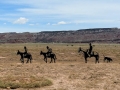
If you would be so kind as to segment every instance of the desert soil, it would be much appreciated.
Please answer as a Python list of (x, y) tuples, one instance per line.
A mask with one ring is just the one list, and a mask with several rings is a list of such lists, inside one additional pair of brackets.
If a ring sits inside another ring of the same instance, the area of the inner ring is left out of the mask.
[[(28, 77), (32, 76), (39, 77), (43, 77), (48, 79), (52, 81), (53, 84), (51, 86), (47, 86), (39, 88), (30, 88), (32, 89), (21, 88), (15, 89), (18, 90), (120, 90), (120, 45), (115, 46), (117, 45), (110, 46), (104, 45), (98, 46), (102, 48), (96, 48), (95, 50), (99, 52), (100, 56), (100, 63), (95, 64), (95, 62), (94, 58), (89, 58), (87, 63), (84, 62), (83, 54), (78, 54), (77, 50), (79, 46), (75, 45), (72, 47), (75, 47), (73, 49), (71, 48), (72, 46), (62, 45), (64, 46), (54, 46), (54, 51), (56, 54), (57, 58), (56, 63), (49, 63), (50, 61), (50, 59), (48, 59), (48, 63), (45, 63), (43, 60), (43, 56), (38, 55), (40, 50), (46, 51), (44, 50), (46, 49), (42, 49), (44, 45), (39, 47), (35, 47), (34, 49), (29, 49), (29, 52), (32, 52), (33, 56), (33, 60), (31, 64), (30, 63), (26, 64), (27, 63), (21, 64), (19, 60), (20, 58), (20, 56), (18, 56), (17, 57), (16, 52), (18, 46), (21, 50), (23, 50), (22, 47), (16, 45), (16, 47), (11, 47), (11, 49), (7, 51), (1, 51), (1, 57), (6, 57), (4, 58), (0, 58), (0, 78), (3, 78), (8, 76), (17, 77), (22, 79), (26, 79)], [(103, 54), (106, 55), (107, 55), (113, 58), (113, 62), (108, 63), (104, 62), (103, 61)], [(87, 46), (80, 45), (82, 46), (80, 47), (86, 48)], [(1, 90), (8, 90), (6, 89), (0, 89)], [(28, 46), (29, 48), (34, 46)], [(12, 51), (14, 53), (9, 53)], [(2, 49), (3, 46), (0, 47)], [(7, 52), (7, 56), (5, 53)], [(52, 44), (51, 47), (53, 48)]]

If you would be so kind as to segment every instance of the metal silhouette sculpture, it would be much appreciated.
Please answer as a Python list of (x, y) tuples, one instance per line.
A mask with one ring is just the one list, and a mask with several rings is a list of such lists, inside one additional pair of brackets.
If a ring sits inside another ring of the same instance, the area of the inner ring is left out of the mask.
[(90, 42), (89, 44), (88, 54), (91, 58), (90, 54), (91, 55), (93, 48), (92, 44)]
[(52, 49), (47, 46), (46, 49), (47, 47), (47, 56), (49, 57), (52, 52)]
[(27, 62), (26, 63), (30, 62), (31, 64), (32, 59), (32, 55), (29, 53), (28, 52), (25, 56), (24, 52), (20, 52), (18, 49), (17, 55), (20, 55), (21, 56), (20, 61), (21, 59), (21, 63), (24, 63), (24, 58), (27, 58)]
[(57, 59), (55, 54), (53, 53), (49, 54), (49, 57), (47, 53), (48, 52), (44, 52), (42, 51), (41, 50), (40, 55), (43, 55), (44, 56), (44, 60), (47, 64), (47, 58), (51, 58), (51, 59), (50, 63), (53, 62), (53, 59), (55, 64), (56, 60)]
[(28, 47), (24, 46), (24, 51), (25, 49), (24, 56), (27, 55), (27, 48)]
[(51, 58), (50, 64), (51, 63), (53, 62), (53, 59), (55, 64), (56, 60), (57, 59), (55, 54), (53, 52), (52, 54), (52, 49), (47, 46), (48, 47), (46, 47), (48, 51), (46, 52), (41, 51), (40, 54), (41, 55), (45, 56), (44, 57), (44, 60), (47, 64), (47, 58)]
[(27, 62), (26, 63), (30, 62), (31, 64), (32, 60), (32, 55), (31, 54), (27, 52), (27, 50), (26, 46), (24, 46), (25, 52), (20, 52), (18, 49), (17, 55), (20, 55), (22, 57), (20, 59), (21, 63), (24, 63), (24, 58), (27, 58)]
[(104, 62), (107, 61), (107, 63), (113, 61), (112, 58), (104, 56)]
[[(92, 49), (90, 45), (90, 49), (85, 50), (87, 51), (82, 50), (81, 46), (78, 51), (79, 53), (82, 52), (83, 52), (85, 61), (86, 64), (88, 60), (86, 59), (89, 58), (94, 57), (95, 59), (95, 63), (99, 63), (99, 54), (96, 52), (92, 51)], [(89, 44), (91, 45), (91, 43)]]

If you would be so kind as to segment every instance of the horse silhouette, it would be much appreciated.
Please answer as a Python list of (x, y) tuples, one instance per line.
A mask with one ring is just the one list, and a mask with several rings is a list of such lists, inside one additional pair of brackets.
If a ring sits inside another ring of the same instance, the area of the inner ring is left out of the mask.
[(24, 63), (24, 58), (27, 58), (27, 62), (26, 63), (30, 62), (31, 64), (32, 56), (30, 53), (26, 53), (26, 55), (24, 52), (20, 52), (18, 49), (17, 55), (20, 55), (21, 56), (20, 61), (21, 59), (21, 63)]
[[(92, 52), (89, 56), (88, 51), (88, 50), (85, 51), (81, 49), (81, 46), (78, 51), (79, 53), (82, 52), (83, 52), (85, 61), (86, 64), (87, 62), (87, 58), (90, 57), (94, 57), (95, 59), (95, 63), (99, 63), (99, 54), (96, 52), (92, 51)], [(95, 53), (96, 53), (96, 54), (95, 55)]]
[(55, 54), (54, 53), (50, 53), (49, 57), (47, 52), (45, 52), (41, 51), (40, 54), (41, 55), (45, 56), (44, 57), (44, 60), (47, 64), (47, 58), (51, 58), (51, 59), (50, 63), (53, 62), (53, 59), (55, 64), (56, 59), (57, 59)]

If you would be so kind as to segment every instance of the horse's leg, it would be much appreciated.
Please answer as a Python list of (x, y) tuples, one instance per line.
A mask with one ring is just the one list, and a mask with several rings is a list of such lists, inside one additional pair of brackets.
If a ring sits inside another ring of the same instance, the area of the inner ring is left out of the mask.
[(99, 64), (99, 59), (97, 57), (97, 61)]
[(21, 60), (23, 61), (20, 62), (24, 63), (24, 58), (25, 57), (21, 56)]
[(98, 63), (97, 62), (99, 63), (99, 58), (98, 56), (95, 56), (96, 62), (94, 63)]
[(98, 62), (99, 64), (98, 57), (99, 56), (95, 56), (95, 63), (97, 63)]
[(24, 60), (22, 60), (22, 63), (24, 63)]
[(31, 63), (31, 56), (27, 59), (29, 59), (28, 62)]
[(24, 63), (22, 59), (21, 62), (22, 63)]
[(96, 61), (95, 59), (95, 65), (97, 63), (97, 59), (95, 57)]
[(23, 61), (24, 60), (20, 59), (21, 63), (23, 63)]
[(55, 62), (55, 58), (53, 58), (54, 60), (54, 64)]
[(46, 60), (46, 57), (44, 57), (44, 60), (47, 64)]
[(51, 62), (53, 63), (53, 58), (51, 58)]
[(87, 63), (87, 58), (85, 56), (85, 63)]
[(22, 59), (20, 58), (21, 63), (22, 63)]
[(50, 62), (51, 64), (52, 61), (52, 57)]
[(23, 63), (23, 59), (22, 61), (23, 58), (20, 58), (21, 63)]
[(108, 61), (111, 62), (111, 60)]
[(21, 62), (24, 63), (24, 59), (23, 57)]
[(20, 60), (21, 62), (21, 57)]
[(46, 62), (45, 60), (45, 56), (43, 60)]
[(108, 64), (108, 59), (107, 62)]
[(53, 59), (55, 58), (51, 58), (52, 63), (53, 63)]
[(47, 64), (47, 58), (46, 56), (45, 61)]
[(32, 60), (30, 58), (30, 63), (32, 63)]
[(97, 57), (97, 60), (99, 64), (99, 57)]
[(30, 62), (29, 61), (29, 58), (28, 58), (26, 63)]
[(95, 60), (95, 65), (97, 62), (97, 58), (98, 57), (94, 56)]

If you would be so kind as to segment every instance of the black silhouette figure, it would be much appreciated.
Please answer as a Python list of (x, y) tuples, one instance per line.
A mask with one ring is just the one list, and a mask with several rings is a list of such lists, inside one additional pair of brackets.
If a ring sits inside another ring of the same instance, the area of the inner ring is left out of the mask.
[(47, 56), (49, 57), (52, 52), (52, 49), (47, 46), (46, 49), (47, 47)]
[(57, 59), (55, 54), (54, 53), (50, 53), (48, 57), (48, 52), (42, 52), (41, 50), (40, 55), (43, 55), (44, 56), (44, 60), (47, 64), (47, 58), (51, 58), (51, 59), (50, 63), (53, 62), (53, 59), (55, 64), (56, 59)]
[(89, 56), (90, 58), (92, 53), (93, 47), (91, 43), (89, 43), (89, 46), (88, 53)]
[[(90, 57), (95, 57), (95, 63), (99, 63), (99, 54), (96, 52), (92, 52), (90, 55)], [(81, 46), (78, 51), (79, 52), (83, 52), (85, 61), (86, 64), (87, 62), (87, 58), (89, 57), (88, 50), (85, 51), (81, 49)], [(95, 55), (95, 53), (96, 53), (96, 54)]]
[(20, 52), (18, 49), (17, 55), (20, 55), (21, 56), (20, 61), (21, 59), (21, 63), (24, 63), (24, 58), (27, 58), (27, 62), (26, 63), (30, 62), (31, 64), (32, 56), (30, 53), (27, 53), (26, 56), (24, 52)]
[(107, 59), (107, 63), (113, 61), (112, 58), (104, 56), (104, 63)]
[(24, 56), (28, 55), (27, 54), (27, 48), (28, 47), (24, 46), (24, 51), (25, 49)]

